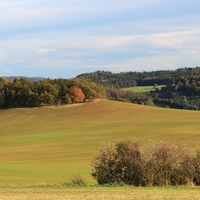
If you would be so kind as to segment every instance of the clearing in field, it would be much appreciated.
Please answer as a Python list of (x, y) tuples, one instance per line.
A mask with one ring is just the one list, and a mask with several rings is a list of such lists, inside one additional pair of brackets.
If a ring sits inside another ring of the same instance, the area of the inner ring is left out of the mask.
[[(147, 92), (154, 91), (154, 89), (155, 91), (154, 86), (137, 86), (133, 87), (123, 88), (122, 90), (134, 92), (138, 93)], [(159, 85), (161, 86), (157, 86), (157, 87), (159, 90), (164, 86)]]

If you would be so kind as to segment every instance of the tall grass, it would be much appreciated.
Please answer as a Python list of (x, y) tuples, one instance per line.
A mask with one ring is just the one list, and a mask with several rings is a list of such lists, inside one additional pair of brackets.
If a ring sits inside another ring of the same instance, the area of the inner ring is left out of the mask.
[(152, 139), (170, 140), (182, 144), (188, 144), (193, 149), (199, 140), (200, 142), (200, 133), (199, 135), (200, 125), (199, 120), (200, 116), (200, 112), (196, 111), (175, 110), (143, 106), (125, 103), (104, 100), (99, 102), (84, 104), (78, 106), (64, 107), (52, 109), (22, 109), (0, 110), (0, 151), (1, 155), (0, 164), (0, 186), (11, 185), (20, 185), (35, 184), (43, 182), (46, 183), (63, 183), (74, 174), (80, 174), (90, 185), (96, 182), (90, 177), (91, 167), (90, 163), (94, 156), (97, 155), (101, 143), (105, 141), (116, 142), (126, 139), (137, 141), (140, 146)]

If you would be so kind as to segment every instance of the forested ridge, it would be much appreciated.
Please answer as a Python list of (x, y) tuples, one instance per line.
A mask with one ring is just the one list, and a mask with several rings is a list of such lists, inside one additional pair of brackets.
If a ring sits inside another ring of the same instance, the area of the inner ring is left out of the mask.
[(200, 67), (196, 67), (194, 68), (181, 68), (174, 70), (163, 70), (147, 72), (146, 71), (140, 72), (132, 72), (134, 71), (127, 72), (113, 73), (109, 71), (98, 71), (90, 73), (86, 73), (78, 75), (77, 78), (95, 82), (100, 84), (104, 86), (104, 87), (119, 88), (123, 88), (137, 86), (143, 86), (154, 85), (155, 83), (159, 85), (164, 85), (173, 84), (183, 78), (188, 79), (199, 79), (200, 81)]
[(106, 93), (104, 88), (98, 84), (78, 79), (46, 79), (39, 81), (32, 81), (26, 78), (15, 78), (12, 82), (12, 80), (5, 78), (0, 78), (0, 107), (3, 108), (29, 107), (35, 107), (47, 105), (54, 105), (74, 103), (79, 103), (91, 101), (98, 98), (106, 98)]
[[(175, 70), (166, 70), (147, 72), (128, 72), (114, 73), (106, 71), (98, 71), (91, 73), (86, 73), (76, 77), (83, 80), (93, 81), (105, 87), (107, 92), (108, 98), (114, 99), (147, 105), (155, 105), (163, 107), (168, 107), (184, 109), (196, 110), (200, 110), (200, 67), (196, 67), (194, 68), (182, 68)], [(135, 87), (137, 86), (152, 86), (152, 91), (144, 93), (136, 93), (129, 91), (124, 91), (123, 88), (131, 87)], [(162, 85), (162, 89), (158, 89), (157, 85)]]
[[(185, 109), (196, 110), (200, 110), (200, 67), (196, 67), (194, 68), (182, 68), (175, 70), (164, 70), (148, 72), (128, 72), (114, 73), (106, 71), (98, 71), (79, 75), (75, 78), (71, 79), (44, 79), (37, 81), (33, 78), (31, 79), (20, 77), (9, 79), (11, 78), (0, 78), (0, 108), (25, 107), (36, 107), (46, 105), (54, 105), (74, 103), (87, 102), (97, 98), (106, 98), (135, 103), (147, 105)], [(131, 87), (138, 87), (140, 86), (152, 86), (152, 91), (141, 93), (123, 90), (124, 88)], [(162, 85), (161, 90), (156, 86)]]

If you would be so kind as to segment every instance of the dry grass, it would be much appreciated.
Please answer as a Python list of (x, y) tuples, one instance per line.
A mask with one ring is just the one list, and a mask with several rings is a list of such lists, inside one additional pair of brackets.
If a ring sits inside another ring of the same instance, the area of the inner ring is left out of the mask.
[(142, 200), (163, 200), (167, 200), (171, 199), (176, 200), (198, 200), (200, 197), (200, 188), (145, 188), (123, 187), (99, 187), (77, 188), (57, 188), (46, 187), (42, 188), (0, 188), (0, 200), (42, 200), (55, 200), (53, 199), (60, 200)]

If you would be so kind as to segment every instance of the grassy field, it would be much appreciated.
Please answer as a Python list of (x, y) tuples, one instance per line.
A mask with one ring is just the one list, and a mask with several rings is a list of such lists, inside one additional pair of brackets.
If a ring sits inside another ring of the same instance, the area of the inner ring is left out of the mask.
[(84, 177), (89, 184), (97, 184), (90, 176), (91, 171), (91, 167), (90, 163), (93, 157), (98, 154), (99, 148), (102, 142), (106, 141), (117, 142), (127, 138), (138, 142), (141, 146), (146, 143), (151, 139), (158, 139), (174, 141), (181, 144), (187, 144), (194, 149), (200, 139), (200, 125), (199, 121), (200, 117), (200, 112), (196, 111), (191, 111), (167, 109), (144, 106), (112, 101), (104, 100), (103, 101), (67, 107), (31, 109), (12, 109), (0, 111), (0, 181), (0, 187), (11, 186), (13, 187), (52, 184), (62, 184), (70, 179), (71, 176), (79, 174)]
[[(134, 86), (136, 87), (123, 88), (123, 90), (128, 91), (130, 91), (138, 93), (145, 92), (154, 91), (153, 87), (155, 86)], [(162, 86), (158, 86), (156, 87), (160, 90)]]
[(119, 187), (79, 187), (69, 188), (59, 187), (55, 188), (49, 187), (45, 187), (35, 188), (27, 187), (25, 188), (0, 188), (0, 200), (34, 200), (65, 200), (124, 200), (167, 200), (172, 200), (170, 199), (177, 200), (198, 200), (200, 197), (200, 188), (192, 188), (182, 187), (174, 188), (176, 187), (164, 188), (151, 188)]

